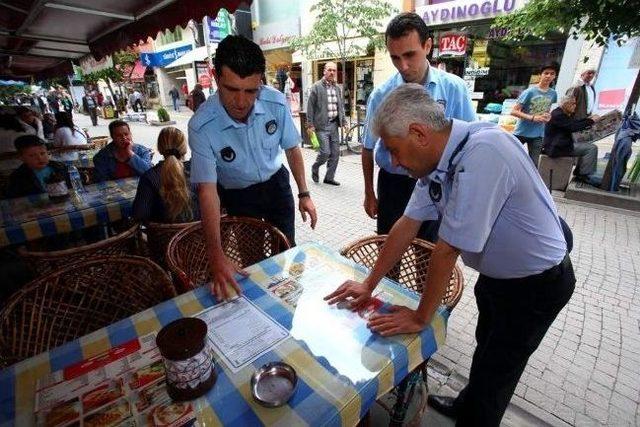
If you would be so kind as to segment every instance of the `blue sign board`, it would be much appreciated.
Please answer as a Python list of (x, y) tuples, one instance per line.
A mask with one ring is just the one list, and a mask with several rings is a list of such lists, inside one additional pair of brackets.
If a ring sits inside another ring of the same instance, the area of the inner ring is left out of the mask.
[(192, 50), (192, 45), (187, 45), (176, 48), (158, 52), (146, 52), (140, 53), (140, 59), (143, 65), (149, 67), (163, 67), (178, 59), (187, 53)]

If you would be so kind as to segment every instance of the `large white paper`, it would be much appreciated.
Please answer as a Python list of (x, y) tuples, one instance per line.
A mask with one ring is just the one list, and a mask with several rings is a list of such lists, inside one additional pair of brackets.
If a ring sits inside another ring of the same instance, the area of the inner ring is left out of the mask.
[(289, 336), (288, 330), (283, 327), (243, 296), (234, 300), (216, 305), (196, 315), (208, 324), (208, 337), (217, 355), (233, 373), (239, 372), (242, 368), (273, 348)]

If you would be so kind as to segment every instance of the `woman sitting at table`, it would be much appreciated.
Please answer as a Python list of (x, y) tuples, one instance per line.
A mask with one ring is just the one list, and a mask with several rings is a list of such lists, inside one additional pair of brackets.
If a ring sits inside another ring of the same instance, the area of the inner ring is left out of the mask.
[[(71, 114), (66, 112), (59, 112), (55, 114), (56, 128), (54, 135), (53, 146), (56, 147), (82, 146), (88, 144), (88, 137), (81, 129), (74, 124)], [(63, 161), (73, 161), (78, 159), (78, 152), (76, 151), (61, 152), (58, 157)]]
[(597, 163), (598, 148), (593, 143), (589, 142), (574, 143), (572, 137), (572, 133), (578, 131), (588, 128), (594, 124), (599, 118), (595, 115), (582, 119), (572, 118), (577, 106), (576, 99), (573, 95), (565, 95), (560, 102), (560, 106), (552, 111), (550, 121), (546, 123), (544, 132), (543, 153), (550, 157), (565, 157), (570, 156), (578, 158), (577, 165), (574, 173), (577, 180), (588, 181), (589, 177), (596, 171)]
[(165, 159), (150, 169), (140, 178), (135, 199), (133, 205), (133, 215), (136, 220), (143, 222), (177, 223), (191, 221), (199, 219), (199, 211), (196, 193), (189, 181), (190, 169), (190, 162), (184, 160), (187, 150), (187, 144), (184, 134), (178, 129), (174, 127), (166, 127), (160, 133), (158, 139), (158, 151)]
[(62, 163), (49, 160), (49, 156), (44, 141), (35, 135), (25, 135), (17, 138), (14, 143), (17, 152), (23, 163), (10, 175), (4, 197), (7, 198), (14, 198), (38, 194), (46, 193), (46, 181), (54, 172), (66, 177), (67, 183), (67, 187), (72, 188), (68, 178), (66, 166)]
[(109, 124), (109, 131), (112, 141), (95, 155), (94, 160), (94, 180), (98, 182), (132, 177), (141, 176), (153, 166), (152, 161), (153, 151), (150, 149), (141, 145), (133, 143), (129, 125), (125, 122), (121, 120), (115, 120)]
[(186, 222), (200, 219), (200, 211), (195, 189), (189, 182), (190, 162), (184, 161), (184, 157), (187, 152), (187, 144), (185, 136), (179, 129), (172, 127), (165, 127), (158, 137), (158, 151), (165, 159), (147, 171), (140, 179), (135, 199), (133, 203), (133, 217), (137, 220), (143, 222), (158, 222), (167, 223)]

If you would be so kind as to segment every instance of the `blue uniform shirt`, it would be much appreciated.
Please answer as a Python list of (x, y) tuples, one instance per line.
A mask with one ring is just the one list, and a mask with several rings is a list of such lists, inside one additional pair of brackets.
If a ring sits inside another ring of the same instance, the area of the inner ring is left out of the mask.
[[(476, 121), (476, 115), (468, 93), (467, 87), (462, 79), (456, 75), (444, 72), (434, 67), (429, 67), (425, 88), (426, 92), (436, 101), (444, 107), (446, 118), (454, 118), (466, 121)], [(375, 89), (370, 96), (367, 107), (365, 138), (363, 143), (364, 147), (371, 150), (375, 148), (375, 161), (380, 167), (391, 173), (409, 175), (404, 168), (393, 166), (389, 152), (380, 141), (371, 134), (369, 127), (376, 113), (377, 109), (391, 91), (405, 83), (400, 73), (397, 73), (381, 86)]]
[[(465, 264), (485, 275), (496, 279), (519, 278), (540, 273), (558, 264), (566, 254), (566, 244), (554, 203), (539, 174), (519, 140), (488, 123), (467, 123), (454, 120), (451, 134), (436, 170), (418, 181), (404, 214), (413, 219), (423, 221), (442, 217), (438, 237), (460, 250)], [(454, 156), (449, 170), (449, 162), (457, 146), (469, 134), (467, 144)]]
[(188, 127), (190, 148), (192, 152), (191, 163), (191, 183), (220, 183), (225, 189), (240, 189), (266, 181), (281, 168), (283, 151), (296, 146), (300, 143), (301, 137), (295, 126), (284, 95), (275, 89), (263, 85), (245, 124), (231, 118), (221, 104), (218, 93), (210, 96), (206, 102), (200, 106), (196, 114), (190, 119)]

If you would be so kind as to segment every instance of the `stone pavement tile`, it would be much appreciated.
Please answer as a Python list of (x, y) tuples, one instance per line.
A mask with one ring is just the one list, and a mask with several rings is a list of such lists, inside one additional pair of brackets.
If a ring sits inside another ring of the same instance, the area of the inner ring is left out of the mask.
[(587, 415), (582, 413), (576, 413), (575, 424), (576, 426), (593, 427), (599, 427), (603, 425), (603, 424), (594, 419)]

